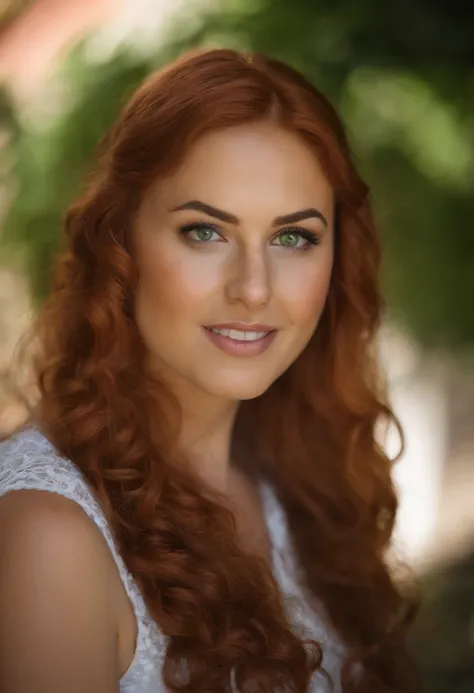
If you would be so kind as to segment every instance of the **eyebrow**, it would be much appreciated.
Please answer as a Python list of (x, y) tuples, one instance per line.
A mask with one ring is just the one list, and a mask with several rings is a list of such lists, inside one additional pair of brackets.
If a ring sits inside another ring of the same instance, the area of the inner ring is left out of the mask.
[[(199, 200), (192, 200), (170, 210), (171, 212), (175, 212), (183, 210), (196, 210), (218, 219), (224, 222), (239, 226), (240, 220), (236, 216), (228, 212), (221, 210)], [(317, 208), (308, 208), (296, 212), (276, 217), (272, 222), (271, 226), (274, 227), (294, 223), (311, 218), (315, 218), (321, 220), (327, 228), (328, 224), (326, 217)]]

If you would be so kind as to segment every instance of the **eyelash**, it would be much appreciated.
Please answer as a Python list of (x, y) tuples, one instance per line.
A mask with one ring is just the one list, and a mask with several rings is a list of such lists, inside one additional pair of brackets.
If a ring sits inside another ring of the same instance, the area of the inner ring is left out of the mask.
[[(287, 247), (287, 249), (295, 251), (306, 251), (320, 243), (320, 237), (315, 233), (299, 227), (287, 227), (279, 232), (274, 238), (277, 238), (284, 234), (294, 234), (304, 239), (309, 245), (301, 247)], [(208, 229), (213, 231), (219, 235), (221, 235), (218, 227), (211, 223), (205, 222), (196, 222), (179, 227), (179, 233), (186, 238), (193, 230), (200, 229)], [(188, 242), (198, 245), (206, 244), (206, 241), (195, 241), (197, 240), (187, 238)]]

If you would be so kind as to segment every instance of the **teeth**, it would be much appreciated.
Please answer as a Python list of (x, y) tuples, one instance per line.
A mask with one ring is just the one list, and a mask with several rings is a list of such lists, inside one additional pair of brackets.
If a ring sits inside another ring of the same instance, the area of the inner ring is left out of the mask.
[(209, 328), (214, 332), (235, 340), (242, 341), (255, 341), (261, 339), (266, 336), (269, 332), (244, 331), (228, 329)]

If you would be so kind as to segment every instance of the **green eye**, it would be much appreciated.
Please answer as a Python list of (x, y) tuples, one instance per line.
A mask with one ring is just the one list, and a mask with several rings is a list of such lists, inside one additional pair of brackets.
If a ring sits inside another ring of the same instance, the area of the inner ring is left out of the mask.
[(214, 233), (216, 232), (211, 229), (202, 227), (200, 228), (196, 228), (193, 233), (196, 240), (203, 241), (208, 241), (212, 239)]
[(279, 245), (286, 247), (297, 247), (299, 243), (302, 239), (301, 235), (293, 232), (284, 232), (278, 236), (279, 240)]
[(278, 246), (285, 248), (299, 250), (307, 250), (312, 247), (319, 244), (319, 239), (318, 235), (305, 229), (294, 228), (296, 229), (288, 229), (283, 231), (275, 237), (273, 243)]
[(191, 242), (198, 244), (201, 243), (213, 243), (218, 242), (223, 239), (220, 234), (212, 225), (206, 224), (190, 224), (180, 228), (179, 232)]

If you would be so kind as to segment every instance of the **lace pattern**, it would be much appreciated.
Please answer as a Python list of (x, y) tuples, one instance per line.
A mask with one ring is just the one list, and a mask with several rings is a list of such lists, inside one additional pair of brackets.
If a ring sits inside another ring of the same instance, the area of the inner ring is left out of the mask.
[(322, 646), (324, 670), (331, 676), (333, 684), (331, 689), (328, 683), (327, 679), (321, 671), (317, 672), (313, 678), (310, 693), (325, 693), (329, 691), (333, 693), (340, 693), (340, 671), (345, 649), (327, 620), (322, 604), (316, 613), (309, 605), (305, 598), (298, 576), (298, 563), (290, 537), (288, 524), (284, 510), (279, 502), (273, 489), (268, 484), (262, 487), (262, 498), (267, 525), (272, 545), (272, 567), (274, 575), (283, 595), (288, 618), (293, 627), (294, 631), (299, 633), (302, 637), (315, 639)]
[[(137, 585), (128, 571), (115, 543), (104, 513), (79, 469), (69, 460), (59, 455), (53, 446), (39, 430), (32, 427), (18, 433), (0, 444), (0, 497), (10, 491), (19, 490), (39, 490), (57, 493), (79, 504), (84, 511), (97, 525), (104, 537), (115, 560), (125, 589), (135, 612), (138, 631), (135, 655), (129, 668), (120, 681), (120, 693), (165, 693), (161, 672), (168, 639), (160, 631), (148, 610)], [(284, 512), (271, 488), (265, 484), (262, 488), (262, 501), (272, 547), (272, 557), (274, 574), (284, 596), (290, 621), (298, 631), (306, 637), (312, 637), (322, 644), (324, 655), (323, 665), (333, 680), (335, 693), (339, 691), (339, 672), (343, 648), (325, 622), (322, 614), (317, 614), (309, 608), (305, 601), (297, 580), (296, 561), (288, 534), (288, 528)], [(328, 683), (323, 674), (318, 671), (311, 685), (311, 693), (325, 693), (329, 690)]]

